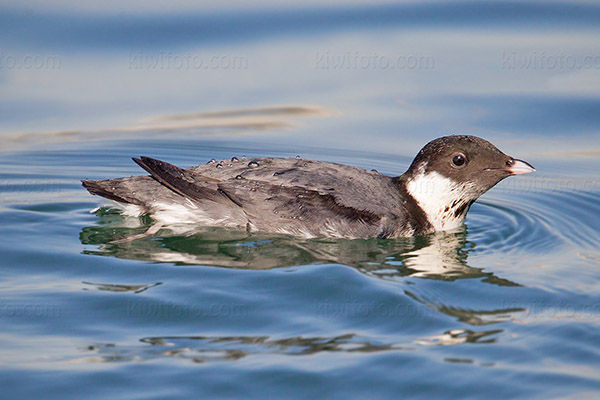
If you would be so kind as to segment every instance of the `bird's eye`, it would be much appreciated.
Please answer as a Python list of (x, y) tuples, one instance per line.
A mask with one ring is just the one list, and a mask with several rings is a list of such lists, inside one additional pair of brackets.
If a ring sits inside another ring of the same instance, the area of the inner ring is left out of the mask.
[(510, 167), (514, 164), (514, 160), (515, 159), (511, 158), (510, 159), (506, 161), (506, 165), (509, 167)]
[(459, 167), (463, 166), (466, 162), (466, 157), (462, 154), (456, 154), (458, 155), (454, 155), (452, 159), (452, 164), (457, 167)]

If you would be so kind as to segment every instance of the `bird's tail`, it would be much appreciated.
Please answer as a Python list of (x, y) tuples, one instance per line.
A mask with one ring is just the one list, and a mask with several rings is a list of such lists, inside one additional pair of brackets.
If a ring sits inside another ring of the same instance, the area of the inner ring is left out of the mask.
[(119, 202), (128, 204), (141, 205), (140, 201), (134, 197), (128, 189), (122, 187), (119, 179), (111, 179), (109, 180), (100, 180), (96, 181), (90, 180), (82, 180), (82, 186), (86, 188), (91, 194), (100, 196)]

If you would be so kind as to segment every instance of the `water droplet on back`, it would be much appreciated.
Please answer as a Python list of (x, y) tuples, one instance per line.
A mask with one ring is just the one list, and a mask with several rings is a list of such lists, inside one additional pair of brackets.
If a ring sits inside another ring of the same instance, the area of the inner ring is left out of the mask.
[(248, 167), (251, 168), (255, 168), (259, 167), (259, 163), (255, 161), (251, 161), (248, 163)]
[(207, 164), (211, 164), (216, 163), (216, 159), (212, 158), (214, 159), (209, 160), (207, 163)]
[(237, 162), (240, 160), (238, 158), (234, 156), (234, 157), (231, 158), (231, 161), (233, 162)]
[(238, 175), (234, 178), (238, 180), (239, 180), (243, 179), (242, 175)]
[(216, 168), (223, 168), (223, 164), (219, 162), (216, 166)]

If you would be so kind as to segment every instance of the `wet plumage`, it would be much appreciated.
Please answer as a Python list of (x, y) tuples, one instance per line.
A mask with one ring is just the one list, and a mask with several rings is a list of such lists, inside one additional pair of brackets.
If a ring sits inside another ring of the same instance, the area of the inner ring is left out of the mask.
[[(136, 215), (148, 214), (167, 224), (186, 223), (228, 227), (270, 233), (279, 233), (305, 237), (383, 238), (418, 235), (440, 230), (451, 229), (462, 222), (472, 202), (500, 180), (514, 173), (514, 161), (485, 140), (471, 136), (449, 136), (432, 141), (421, 150), (406, 173), (398, 177), (392, 177), (376, 172), (341, 164), (295, 158), (259, 158), (216, 161), (186, 169), (147, 157), (133, 159), (151, 175), (96, 181), (83, 181), (83, 186), (93, 193), (129, 206), (128, 213)], [(454, 154), (462, 154), (466, 159), (464, 167), (452, 165)], [(518, 166), (527, 164), (516, 159)]]

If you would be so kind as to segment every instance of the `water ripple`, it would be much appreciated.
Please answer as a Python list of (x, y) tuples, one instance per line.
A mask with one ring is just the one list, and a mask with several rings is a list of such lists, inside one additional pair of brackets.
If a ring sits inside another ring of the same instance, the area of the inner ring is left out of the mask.
[(367, 353), (403, 350), (414, 351), (417, 346), (438, 346), (459, 345), (473, 343), (494, 343), (497, 339), (495, 335), (502, 333), (501, 329), (481, 331), (458, 329), (432, 336), (416, 337), (405, 343), (394, 343), (350, 333), (332, 337), (290, 337), (279, 339), (274, 339), (268, 336), (181, 336), (143, 337), (134, 345), (126, 345), (111, 343), (100, 343), (87, 346), (83, 351), (94, 354), (63, 361), (68, 364), (93, 363), (103, 362), (108, 363), (129, 363), (144, 362), (159, 359), (173, 359), (198, 363), (234, 361), (247, 357), (275, 355), (290, 356), (306, 356), (324, 352), (333, 353)]
[(597, 216), (600, 212), (600, 196), (596, 193), (577, 191), (556, 191), (551, 193), (543, 192), (530, 194), (520, 197), (501, 195), (494, 198), (480, 201), (473, 206), (468, 219), (469, 239), (477, 244), (477, 251), (532, 252), (540, 253), (547, 252), (572, 244), (589, 248), (597, 248), (600, 243), (600, 236), (597, 228), (589, 220), (590, 212)]

